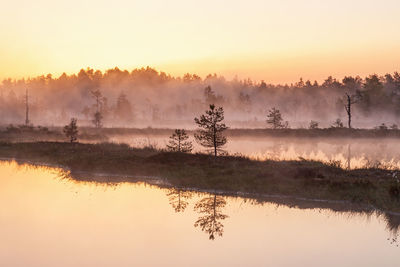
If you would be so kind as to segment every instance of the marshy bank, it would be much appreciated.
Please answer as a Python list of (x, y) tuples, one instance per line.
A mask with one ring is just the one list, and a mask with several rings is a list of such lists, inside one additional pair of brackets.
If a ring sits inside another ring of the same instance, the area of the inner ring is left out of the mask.
[[(330, 128), (319, 128), (315, 129), (299, 128), (276, 129), (264, 128), (230, 128), (225, 131), (227, 137), (266, 137), (289, 138), (400, 138), (400, 130), (386, 127), (377, 127), (373, 129), (355, 128), (350, 129), (342, 127), (332, 127)], [(48, 127), (41, 126), (9, 125), (0, 127), (0, 140), (6, 141), (35, 140), (39, 141), (48, 139), (60, 141), (66, 140), (65, 136), (63, 133), (63, 127), (52, 126)], [(108, 137), (129, 135), (154, 136), (161, 135), (159, 136), (170, 135), (174, 128), (154, 128), (150, 127), (144, 128), (132, 128), (110, 127), (104, 127), (99, 129), (94, 127), (84, 127), (79, 127), (79, 139), (90, 140), (98, 140), (102, 141), (107, 140)], [(193, 130), (188, 129), (187, 132), (193, 135)]]
[(113, 182), (113, 177), (119, 182), (124, 175), (129, 182), (129, 177), (142, 176), (162, 177), (172, 186), (182, 188), (195, 188), (206, 191), (222, 191), (234, 193), (281, 195), (313, 199), (340, 200), (369, 205), (381, 210), (400, 212), (400, 186), (398, 179), (399, 171), (374, 167), (346, 170), (339, 167), (335, 162), (329, 163), (304, 160), (280, 161), (269, 160), (261, 161), (254, 160), (241, 156), (221, 156), (217, 158), (204, 154), (193, 154), (166, 152), (152, 148), (133, 148), (127, 145), (107, 143), (93, 144), (50, 142), (13, 143), (3, 142), (0, 146), (0, 157), (27, 160), (33, 162), (57, 165), (69, 169), (71, 173), (78, 172), (106, 173), (120, 176), (110, 176), (109, 182)]

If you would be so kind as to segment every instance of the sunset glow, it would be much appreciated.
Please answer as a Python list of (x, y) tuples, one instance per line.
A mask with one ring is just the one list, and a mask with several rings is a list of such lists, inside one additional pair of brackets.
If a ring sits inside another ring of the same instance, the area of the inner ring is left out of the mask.
[(373, 73), (383, 74), (400, 70), (399, 0), (363, 0), (346, 1), (288, 0), (277, 1), (265, 0), (233, 1), (207, 0), (202, 1), (184, 0), (163, 1), (159, 0), (139, 1), (84, 1), (16, 0), (3, 2), (0, 12), (1, 41), (0, 46), (0, 79), (30, 77), (50, 73), (57, 76), (64, 72), (73, 73), (87, 67), (103, 70), (117, 66), (123, 69), (131, 69), (144, 66), (151, 66), (174, 75), (181, 75), (188, 72), (204, 76), (212, 72), (231, 78), (237, 75), (242, 78), (263, 79), (273, 83), (295, 82), (301, 77), (313, 80), (322, 80), (330, 75), (340, 78), (346, 75), (365, 75)]

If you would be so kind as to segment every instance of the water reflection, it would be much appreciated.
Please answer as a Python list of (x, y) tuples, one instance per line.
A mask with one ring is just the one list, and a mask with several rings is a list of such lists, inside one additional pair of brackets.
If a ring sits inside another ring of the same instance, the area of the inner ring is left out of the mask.
[(192, 192), (181, 190), (183, 189), (177, 188), (169, 188), (168, 191), (167, 195), (169, 199), (170, 204), (177, 213), (182, 212), (185, 210), (189, 203), (187, 200), (191, 199), (193, 194)]
[(209, 196), (202, 199), (194, 205), (194, 210), (196, 211), (201, 215), (194, 224), (195, 227), (199, 227), (200, 229), (208, 234), (210, 240), (214, 240), (216, 236), (222, 237), (223, 233), (224, 226), (222, 221), (229, 217), (222, 213), (222, 209), (226, 206), (226, 202), (224, 197), (215, 195)]
[[(183, 213), (192, 202), (194, 210), (199, 216), (194, 223), (194, 226), (199, 228), (208, 235), (210, 240), (215, 240), (216, 237), (223, 237), (224, 229), (224, 220), (230, 217), (224, 213), (224, 209), (229, 199), (239, 199), (243, 202), (255, 206), (262, 206), (268, 204), (274, 204), (278, 207), (285, 206), (302, 210), (308, 210), (329, 211), (333, 213), (346, 214), (353, 216), (365, 216), (369, 217), (375, 215), (378, 217), (382, 217), (386, 224), (386, 227), (390, 236), (388, 239), (392, 244), (399, 245), (400, 227), (400, 214), (395, 213), (378, 211), (368, 206), (340, 201), (316, 201), (299, 198), (283, 197), (261, 196), (244, 198), (230, 195), (213, 193), (196, 192), (179, 188), (170, 187), (161, 180), (155, 179), (131, 177), (119, 177), (119, 182), (110, 182), (116, 178), (100, 175), (81, 173), (72, 173), (59, 168), (54, 171), (59, 179), (75, 183), (87, 183), (115, 190), (119, 183), (139, 183), (148, 186), (165, 189), (169, 204), (173, 209), (175, 213)], [(195, 194), (201, 197), (197, 201), (191, 201)], [(26, 165), (30, 168), (37, 168), (32, 165)], [(350, 152), (350, 144), (348, 148)]]
[(399, 244), (400, 230), (400, 217), (399, 215), (395, 215), (388, 213), (386, 213), (383, 215), (386, 222), (387, 228), (390, 234), (389, 238), (387, 239), (389, 240), (391, 244), (395, 244), (398, 248)]
[(342, 202), (327, 202), (288, 198), (266, 197), (239, 197), (174, 188), (155, 180), (143, 180), (120, 176), (119, 183), (110, 183), (115, 177), (78, 175), (54, 168), (38, 167), (7, 162), (0, 164), (0, 229), (0, 266), (203, 266), (299, 266), (344, 266), (350, 262), (354, 266), (397, 266), (399, 259), (398, 251), (400, 218), (397, 214), (383, 213), (370, 208)]
[[(278, 206), (285, 206), (302, 210), (308, 210), (329, 211), (333, 213), (346, 214), (353, 216), (373, 216), (382, 217), (386, 224), (387, 230), (390, 236), (388, 239), (392, 244), (399, 245), (400, 227), (400, 214), (395, 213), (378, 211), (368, 206), (338, 201), (315, 201), (311, 200), (287, 197), (279, 197), (261, 196), (244, 198), (222, 194), (212, 193), (196, 192), (179, 188), (170, 187), (161, 180), (153, 179), (146, 179), (134, 177), (119, 177), (119, 182), (140, 183), (158, 188), (166, 189), (166, 194), (168, 201), (175, 213), (183, 213), (191, 203), (192, 198), (196, 194), (202, 197), (192, 204), (194, 205), (193, 209), (199, 216), (194, 223), (194, 226), (199, 228), (208, 235), (210, 240), (215, 240), (216, 237), (223, 237), (224, 229), (224, 220), (230, 217), (223, 211), (229, 199), (239, 199), (244, 203), (250, 204), (256, 206), (262, 206), (266, 204), (273, 204)], [(76, 183), (89, 183), (104, 186), (115, 189), (119, 183), (111, 182), (115, 177), (100, 176), (92, 174), (83, 173), (77, 174), (61, 169), (56, 169), (57, 177), (63, 180), (67, 180)], [(350, 155), (351, 151), (351, 147), (349, 144), (348, 149)], [(29, 164), (30, 168), (35, 168), (35, 167)]]
[[(398, 139), (388, 138), (297, 138), (261, 137), (242, 136), (240, 137), (229, 137), (226, 149), (228, 153), (232, 154), (239, 153), (254, 159), (264, 160), (266, 159), (281, 160), (296, 160), (301, 158), (326, 162), (335, 161), (340, 163), (342, 168), (353, 168), (370, 167), (378, 164), (400, 168), (400, 143)], [(144, 143), (150, 143), (164, 149), (168, 139), (168, 135), (150, 135), (145, 138), (133, 135), (111, 136), (110, 141), (127, 143), (133, 146), (143, 146)], [(194, 152), (202, 151), (198, 144), (194, 143)], [(143, 139), (148, 141), (137, 141)]]

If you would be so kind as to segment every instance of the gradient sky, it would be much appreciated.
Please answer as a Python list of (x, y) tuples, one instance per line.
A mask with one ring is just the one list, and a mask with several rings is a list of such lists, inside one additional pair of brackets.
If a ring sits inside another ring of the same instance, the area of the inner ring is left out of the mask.
[(230, 78), (237, 74), (241, 78), (263, 79), (273, 83), (298, 81), (299, 77), (321, 80), (329, 75), (340, 77), (347, 75), (383, 74), (389, 72), (400, 71), (400, 0), (392, 0), (232, 0), (228, 1), (214, 0), (159, 0), (133, 1), (115, 0), (111, 1), (89, 0), (2, 0), (0, 12), (0, 80), (7, 77), (18, 78), (50, 73), (58, 75), (63, 72), (72, 73), (87, 67), (103, 70), (117, 66), (124, 69), (131, 69), (148, 65), (175, 75), (179, 75), (188, 72), (204, 75), (215, 72)]

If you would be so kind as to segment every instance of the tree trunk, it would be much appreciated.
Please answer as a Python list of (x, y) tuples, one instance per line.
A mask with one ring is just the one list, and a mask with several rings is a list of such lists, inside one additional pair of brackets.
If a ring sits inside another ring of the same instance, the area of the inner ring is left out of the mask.
[(217, 157), (217, 151), (216, 136), (216, 129), (214, 124), (213, 131), (213, 135), (214, 151), (214, 156)]
[(347, 102), (346, 111), (348, 115), (348, 128), (351, 129), (351, 106), (352, 104), (350, 94), (349, 96), (346, 92), (347, 98)]
[(349, 96), (348, 97), (348, 128), (351, 129), (351, 100)]

